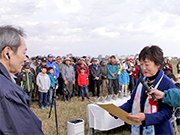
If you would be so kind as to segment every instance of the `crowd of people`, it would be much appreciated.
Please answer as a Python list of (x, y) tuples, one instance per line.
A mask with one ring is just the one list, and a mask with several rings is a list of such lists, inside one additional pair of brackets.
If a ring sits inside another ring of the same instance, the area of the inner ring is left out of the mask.
[[(138, 123), (141, 121), (142, 125), (132, 125), (131, 134), (173, 134), (173, 130), (170, 119), (173, 113), (173, 107), (179, 107), (180, 93), (178, 89), (180, 85), (180, 62), (176, 65), (178, 74), (174, 75), (172, 67), (168, 59), (164, 58), (162, 49), (157, 46), (145, 47), (142, 49), (139, 55), (139, 59), (137, 58), (132, 59), (127, 57), (124, 61), (121, 59), (117, 60), (117, 58), (113, 55), (107, 59), (104, 59), (100, 61), (96, 58), (81, 57), (73, 57), (72, 54), (62, 58), (59, 56), (55, 57), (50, 54), (48, 56), (44, 57), (37, 56), (29, 59), (29, 57), (25, 55), (27, 50), (25, 40), (24, 41), (25, 34), (21, 28), (17, 29), (11, 26), (0, 26), (0, 50), (1, 54), (0, 61), (0, 104), (1, 116), (0, 134), (44, 134), (42, 130), (42, 124), (38, 117), (34, 114), (30, 108), (32, 98), (39, 101), (39, 106), (41, 110), (47, 108), (47, 100), (49, 105), (53, 107), (52, 95), (60, 96), (62, 95), (65, 102), (70, 101), (73, 96), (82, 96), (82, 101), (84, 101), (84, 92), (86, 95), (87, 99), (91, 102), (88, 91), (91, 91), (93, 96), (100, 96), (101, 92), (105, 91), (105, 86), (108, 90), (108, 94), (112, 94), (112, 88), (115, 95), (120, 91), (127, 94), (127, 85), (132, 94), (129, 100), (121, 106), (118, 106), (125, 111), (132, 114), (127, 115), (127, 119), (131, 120)], [(142, 76), (140, 79), (146, 80), (147, 84), (151, 89), (151, 93), (147, 93), (145, 87), (137, 79)], [(163, 99), (155, 102), (151, 97), (152, 92), (157, 99)]]
[[(56, 98), (60, 98), (66, 102), (71, 101), (71, 98), (74, 96), (82, 97), (82, 101), (85, 100), (84, 96), (86, 96), (88, 101), (91, 102), (88, 92), (92, 92), (92, 96), (95, 97), (95, 96), (99, 97), (100, 93), (104, 93), (106, 88), (108, 90), (108, 94), (117, 94), (120, 90), (126, 97), (128, 90), (132, 93), (132, 92), (137, 82), (138, 78), (144, 74), (141, 69), (139, 60), (136, 55), (134, 59), (132, 58), (126, 57), (125, 60), (119, 59), (113, 55), (107, 59), (103, 59), (100, 61), (96, 58), (90, 58), (85, 56), (79, 57), (75, 57), (71, 54), (62, 57), (60, 56), (55, 57), (51, 53), (44, 57), (38, 56), (30, 58), (26, 55), (27, 59), (22, 69), (21, 73), (15, 75), (14, 77), (16, 81), (15, 82), (23, 88), (26, 93), (30, 96), (32, 100), (38, 100), (40, 109), (44, 109), (48, 108), (46, 103), (49, 102), (49, 105), (53, 107), (52, 98), (53, 91), (55, 90), (56, 94)], [(164, 61), (162, 69), (166, 75), (172, 73), (172, 66), (167, 58), (164, 58)], [(30, 108), (31, 101), (27, 103)], [(179, 69), (177, 63), (177, 71)]]

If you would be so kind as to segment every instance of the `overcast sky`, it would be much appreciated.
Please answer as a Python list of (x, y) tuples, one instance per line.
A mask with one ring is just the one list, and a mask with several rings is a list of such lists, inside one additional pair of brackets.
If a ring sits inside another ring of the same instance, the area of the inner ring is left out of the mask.
[(1, 6), (0, 11), (0, 25), (10, 25), (21, 26), (25, 31), (27, 35), (26, 41), (28, 49), (27, 54), (31, 56), (40, 55), (46, 55), (49, 53), (62, 56), (71, 52), (76, 56), (88, 55), (97, 56), (100, 54), (105, 55), (107, 54), (127, 55), (139, 53), (144, 46), (155, 44), (162, 48), (165, 56), (176, 56), (180, 57), (180, 0), (1, 0), (0, 3)]

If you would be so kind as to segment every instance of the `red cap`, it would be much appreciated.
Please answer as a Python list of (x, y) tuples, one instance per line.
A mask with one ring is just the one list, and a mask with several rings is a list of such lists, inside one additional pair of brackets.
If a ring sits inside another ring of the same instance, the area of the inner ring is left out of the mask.
[(56, 59), (61, 59), (61, 56), (57, 56)]

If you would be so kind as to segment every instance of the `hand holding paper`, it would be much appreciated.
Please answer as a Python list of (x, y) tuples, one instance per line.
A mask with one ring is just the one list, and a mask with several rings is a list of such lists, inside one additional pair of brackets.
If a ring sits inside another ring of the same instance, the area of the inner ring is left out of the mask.
[(132, 115), (130, 114), (126, 116), (126, 118), (133, 121), (137, 123), (139, 123), (145, 120), (145, 114), (143, 113), (137, 113), (136, 115)]
[[(137, 115), (132, 116), (134, 115), (131, 115), (120, 108), (116, 106), (113, 104), (96, 104), (99, 106), (104, 109), (110, 113), (110, 115), (115, 116), (119, 118), (125, 122), (131, 125), (141, 125), (141, 121), (140, 123), (138, 117), (140, 117), (139, 115), (135, 116)], [(134, 122), (137, 121), (139, 122)], [(132, 121), (133, 120), (135, 121)]]

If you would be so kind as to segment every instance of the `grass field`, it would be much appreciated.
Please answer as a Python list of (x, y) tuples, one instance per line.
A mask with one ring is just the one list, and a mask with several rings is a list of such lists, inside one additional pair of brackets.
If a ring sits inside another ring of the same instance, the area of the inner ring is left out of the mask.
[[(58, 125), (59, 135), (66, 135), (67, 133), (67, 121), (68, 121), (79, 118), (83, 119), (85, 122), (85, 135), (89, 134), (88, 133), (88, 121), (87, 106), (89, 103), (86, 99), (85, 102), (81, 102), (81, 98), (73, 97), (71, 102), (66, 103), (62, 101), (61, 100), (61, 99), (56, 100), (57, 105), (58, 105), (57, 109)], [(44, 110), (40, 110), (38, 106), (38, 102), (32, 102), (31, 110), (37, 115), (42, 122), (42, 128), (45, 134), (46, 135), (55, 135), (56, 133), (56, 129), (54, 108), (53, 108), (50, 119), (49, 117), (48, 119), (50, 109)], [(110, 132), (98, 132), (95, 134), (100, 135), (108, 135), (106, 134), (113, 135), (130, 135), (130, 133), (126, 127), (124, 126), (118, 128), (108, 131)], [(176, 74), (177, 72), (175, 66), (176, 68), (177, 61), (171, 61), (171, 63), (173, 67), (173, 73)], [(106, 93), (101, 93), (100, 97), (101, 96), (103, 96), (107, 95), (107, 91), (104, 92)], [(95, 100), (92, 97), (91, 93), (89, 93), (90, 95), (91, 100)], [(178, 128), (179, 132), (180, 130), (180, 125)]]

